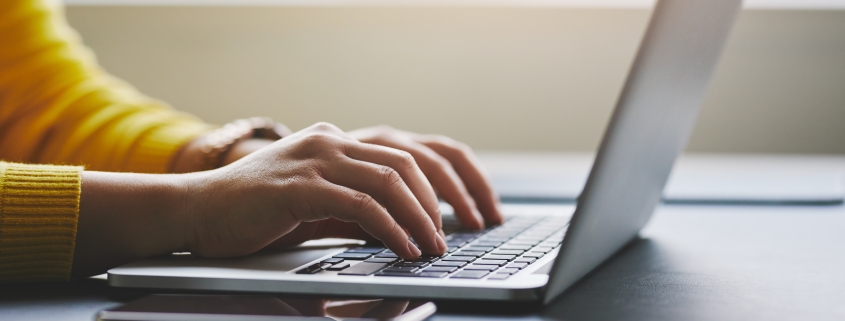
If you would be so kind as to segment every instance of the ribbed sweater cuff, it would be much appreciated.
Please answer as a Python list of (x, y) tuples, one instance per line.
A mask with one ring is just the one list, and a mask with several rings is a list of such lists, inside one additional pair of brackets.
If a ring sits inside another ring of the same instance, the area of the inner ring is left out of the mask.
[(60, 281), (69, 279), (71, 271), (76, 236), (81, 188), (81, 177), (82, 167), (68, 166), (30, 165), (0, 162), (0, 282)]

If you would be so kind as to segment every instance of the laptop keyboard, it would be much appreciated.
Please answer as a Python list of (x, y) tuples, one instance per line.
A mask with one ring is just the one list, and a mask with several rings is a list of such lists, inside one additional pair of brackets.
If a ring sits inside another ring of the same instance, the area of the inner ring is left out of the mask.
[(442, 256), (425, 256), (412, 260), (402, 260), (390, 250), (382, 247), (365, 247), (353, 248), (317, 263), (298, 270), (296, 274), (315, 274), (325, 271), (336, 271), (338, 275), (344, 275), (386, 277), (407, 277), (504, 280), (535, 262), (540, 258), (559, 247), (569, 221), (558, 216), (518, 216), (509, 219), (501, 225), (480, 231), (458, 231), (457, 222), (444, 220), (444, 231), (457, 230), (455, 233), (447, 233), (446, 240), (449, 252)]

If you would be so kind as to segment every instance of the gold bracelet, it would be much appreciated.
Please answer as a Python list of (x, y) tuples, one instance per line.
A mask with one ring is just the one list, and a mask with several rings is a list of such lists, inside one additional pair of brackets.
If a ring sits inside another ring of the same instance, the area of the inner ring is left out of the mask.
[(239, 142), (252, 138), (260, 138), (278, 140), (292, 133), (285, 125), (276, 122), (269, 118), (263, 117), (252, 117), (254, 118), (241, 119), (231, 122), (207, 134), (203, 143), (200, 147), (203, 157), (199, 159), (200, 165), (200, 170), (209, 170), (221, 167), (227, 153)]

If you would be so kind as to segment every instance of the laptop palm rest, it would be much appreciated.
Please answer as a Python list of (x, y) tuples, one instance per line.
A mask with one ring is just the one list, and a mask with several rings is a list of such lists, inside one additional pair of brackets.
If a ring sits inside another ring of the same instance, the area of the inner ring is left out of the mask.
[(177, 272), (171, 269), (179, 269), (187, 271), (209, 271), (213, 270), (218, 272), (229, 271), (233, 272), (238, 271), (287, 272), (292, 271), (304, 265), (321, 258), (341, 251), (345, 248), (332, 247), (328, 248), (318, 248), (298, 247), (287, 251), (265, 251), (242, 257), (222, 259), (209, 259), (197, 257), (189, 254), (175, 254), (168, 256), (140, 261), (126, 266), (139, 270), (154, 270), (163, 269)]

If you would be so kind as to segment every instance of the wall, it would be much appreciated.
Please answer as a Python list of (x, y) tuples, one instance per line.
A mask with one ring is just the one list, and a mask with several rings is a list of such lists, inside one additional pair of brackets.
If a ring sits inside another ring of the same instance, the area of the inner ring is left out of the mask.
[[(267, 115), (298, 129), (318, 121), (330, 121), (346, 129), (384, 123), (414, 131), (445, 133), (480, 149), (511, 150), (591, 150), (596, 147), (628, 69), (650, 13), (646, 8), (511, 8), (467, 7), (414, 8), (400, 7), (262, 7), (98, 6), (72, 5), (67, 10), (71, 24), (78, 29), (109, 71), (130, 81), (145, 92), (213, 122), (221, 123), (244, 116)], [(845, 10), (745, 10), (741, 15), (716, 75), (689, 149), (698, 152), (811, 153), (845, 153), (845, 41)]]

